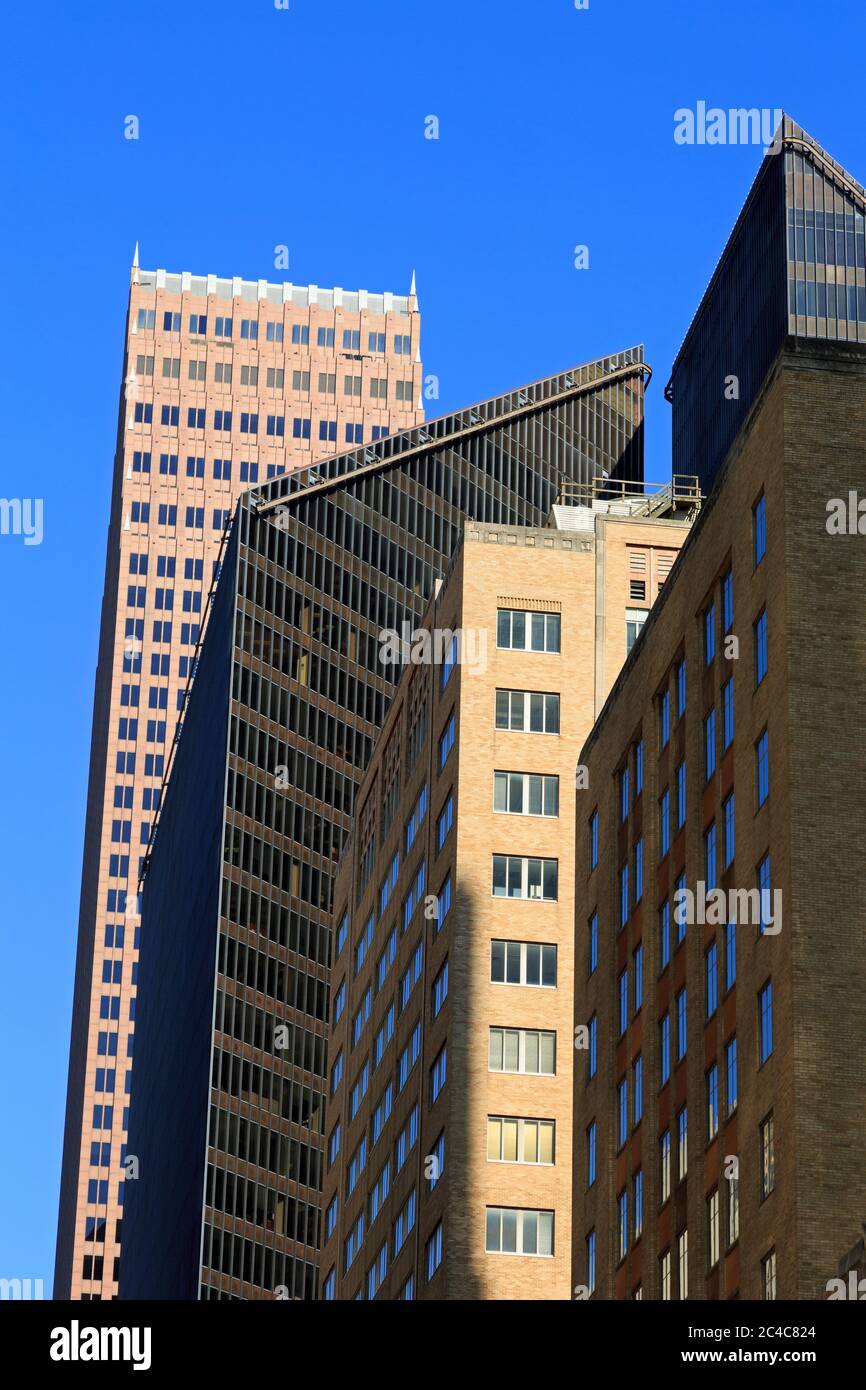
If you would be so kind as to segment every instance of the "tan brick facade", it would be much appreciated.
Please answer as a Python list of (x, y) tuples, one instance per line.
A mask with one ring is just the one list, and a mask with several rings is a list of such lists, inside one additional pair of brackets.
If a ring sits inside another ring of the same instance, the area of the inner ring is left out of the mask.
[[(575, 1067), (574, 1285), (587, 1286), (587, 1239), (595, 1235), (595, 1292), (600, 1298), (679, 1297), (679, 1240), (686, 1234), (688, 1298), (822, 1298), (842, 1252), (856, 1239), (866, 1206), (861, 1127), (866, 1109), (866, 959), (862, 947), (864, 891), (857, 838), (864, 808), (864, 779), (856, 740), (866, 693), (866, 640), (857, 608), (866, 578), (864, 537), (828, 535), (827, 502), (863, 485), (866, 450), (866, 366), (854, 351), (809, 344), (781, 354), (674, 569), (674, 574), (583, 750), (591, 785), (577, 796), (576, 1025), (598, 1020), (597, 1074), (591, 1078), (585, 1053)], [(716, 825), (717, 883), (724, 890), (757, 888), (759, 867), (769, 854), (771, 888), (781, 892), (782, 926), (778, 934), (738, 920), (735, 980), (729, 979), (726, 922), (688, 925), (678, 945), (672, 898), (681, 872), (690, 890), (707, 878), (707, 839)], [(621, 927), (620, 872), (643, 840), (643, 898), (635, 904), (632, 876), (627, 923)], [(725, 649), (724, 578), (731, 571), (737, 657)], [(767, 551), (756, 565), (754, 505), (764, 497)], [(677, 998), (686, 989), (687, 1049), (682, 1061), (677, 1056)], [(678, 1181), (678, 1118), (687, 1106), (687, 1176)], [(731, 1157), (738, 1161), (739, 1228), (729, 1228)], [(726, 869), (725, 802), (734, 794), (734, 856)], [(706, 717), (715, 710), (715, 769), (706, 777)], [(677, 767), (686, 767), (686, 824), (677, 829)], [(590, 871), (588, 821), (598, 809), (599, 865)], [(634, 1062), (643, 1062), (643, 1118), (634, 1120)], [(663, 1192), (660, 1138), (670, 1131), (670, 1197)], [(597, 1176), (589, 1183), (587, 1129), (597, 1126)], [(627, 1133), (620, 1143), (618, 1087), (628, 1079)], [(670, 1080), (661, 1076), (664, 1016), (670, 1017)], [(724, 684), (733, 678), (733, 739), (726, 737)], [(627, 1027), (620, 1036), (619, 980), (628, 969)], [(598, 913), (598, 964), (590, 970), (588, 923)], [(619, 773), (629, 763), (628, 817), (621, 821)], [(714, 603), (715, 655), (706, 660), (706, 611)], [(642, 1006), (635, 1008), (635, 951), (643, 948)], [(736, 1038), (736, 1104), (728, 1086), (728, 1047)], [(686, 711), (678, 715), (678, 663), (686, 660)], [(767, 731), (768, 790), (759, 781), (760, 738)], [(766, 1056), (766, 1007), (767, 982), (772, 983), (772, 1048)], [(664, 792), (670, 792), (670, 847), (661, 843)], [(660, 702), (669, 693), (670, 738), (662, 747)], [(636, 1175), (642, 1174), (643, 1232), (635, 1229)], [(620, 1244), (619, 1202), (627, 1197), (627, 1251)], [(636, 747), (643, 740), (643, 788), (635, 795)], [(761, 678), (759, 622), (766, 613), (766, 673)], [(669, 961), (663, 943), (665, 902), (671, 909)], [(714, 1193), (718, 1192), (718, 1251), (714, 1235)], [(718, 1067), (716, 1112), (713, 1106), (712, 1067)], [(665, 1253), (670, 1253), (670, 1281), (664, 1289)]]

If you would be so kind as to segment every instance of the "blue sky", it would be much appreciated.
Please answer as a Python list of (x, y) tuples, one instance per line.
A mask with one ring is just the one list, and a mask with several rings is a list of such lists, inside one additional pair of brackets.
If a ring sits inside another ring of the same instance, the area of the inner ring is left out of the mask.
[[(38, 547), (0, 535), (3, 676), (0, 685), (0, 1276), (51, 1280), (94, 674), (128, 274), (135, 239), (145, 267), (274, 279), (274, 246), (289, 245), (290, 280), (406, 293), (415, 267), (422, 311), (424, 368), (441, 378), (439, 413), (642, 340), (656, 375), (648, 396), (647, 478), (662, 482), (669, 474), (670, 413), (662, 392), (673, 357), (759, 163), (757, 147), (681, 147), (673, 141), (673, 112), (682, 106), (783, 107), (866, 183), (866, 132), (856, 68), (866, 35), (863, 0), (786, 3), (594, 0), (581, 12), (571, 0), (292, 0), (283, 12), (270, 0), (144, 0), (135, 6), (95, 0), (86, 6), (19, 2), (5, 13), (0, 72), (5, 189), (0, 236), (5, 321), (0, 376), (0, 496), (44, 498), (44, 540)], [(589, 246), (589, 270), (573, 269), (577, 244)], [(123, 139), (128, 115), (141, 121), (138, 141)], [(430, 114), (441, 122), (438, 141), (423, 138)]]

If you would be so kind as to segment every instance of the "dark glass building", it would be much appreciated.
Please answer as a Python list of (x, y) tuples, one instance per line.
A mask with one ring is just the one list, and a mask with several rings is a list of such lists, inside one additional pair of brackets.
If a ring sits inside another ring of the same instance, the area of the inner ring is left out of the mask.
[(864, 240), (865, 190), (786, 114), (756, 178), (675, 361), (665, 394), (673, 405), (672, 473), (697, 476), (704, 495), (709, 493), (721, 465), (752, 406), (778, 352), (788, 338), (826, 339), (836, 344), (866, 345), (866, 244)]
[(637, 347), (527, 386), (273, 481), (241, 497), (221, 561), (220, 574), (144, 879), (139, 980), (119, 1295), (123, 1298), (311, 1298), (316, 1296), (333, 875), (351, 827), (354, 795), (390, 703), (399, 670), (379, 663), (380, 632), (420, 620), (437, 581), (445, 575), (465, 520), (542, 526), (563, 483), (643, 482), (643, 392), (649, 372)]

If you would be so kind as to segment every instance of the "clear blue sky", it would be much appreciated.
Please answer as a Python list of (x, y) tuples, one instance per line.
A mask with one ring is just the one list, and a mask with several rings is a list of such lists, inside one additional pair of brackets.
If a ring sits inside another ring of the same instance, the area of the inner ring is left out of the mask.
[[(0, 497), (43, 497), (45, 538), (39, 547), (0, 535), (3, 677), (0, 681), (0, 1276), (51, 1280), (92, 700), (128, 272), (136, 238), (144, 267), (274, 279), (274, 246), (288, 244), (294, 282), (405, 292), (417, 268), (425, 367), (442, 381), (439, 413), (642, 340), (656, 374), (648, 398), (647, 477), (658, 482), (669, 476), (669, 409), (662, 396), (669, 366), (761, 158), (756, 147), (680, 147), (673, 142), (673, 111), (696, 105), (783, 107), (866, 183), (866, 133), (858, 68), (866, 43), (863, 0), (733, 0), (714, 6), (690, 0), (595, 0), (582, 12), (569, 0), (297, 0), (282, 12), (269, 0), (92, 0), (88, 5), (15, 0), (5, 12), (0, 56), (4, 189), (0, 226), (3, 315), (0, 428)], [(590, 270), (572, 268), (576, 244), (589, 245)], [(140, 140), (123, 139), (128, 114), (140, 117)], [(440, 140), (423, 138), (428, 115), (439, 116)]]

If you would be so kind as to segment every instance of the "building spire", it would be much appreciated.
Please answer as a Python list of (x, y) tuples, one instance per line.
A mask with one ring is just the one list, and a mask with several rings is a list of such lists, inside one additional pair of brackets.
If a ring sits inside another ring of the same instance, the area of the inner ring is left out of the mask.
[(410, 299), (415, 298), (415, 310), (419, 308), (417, 296), (416, 277), (415, 269), (413, 269), (409, 294)]
[(139, 244), (137, 239), (135, 246), (130, 277), (130, 283), (135, 284), (139, 283)]

